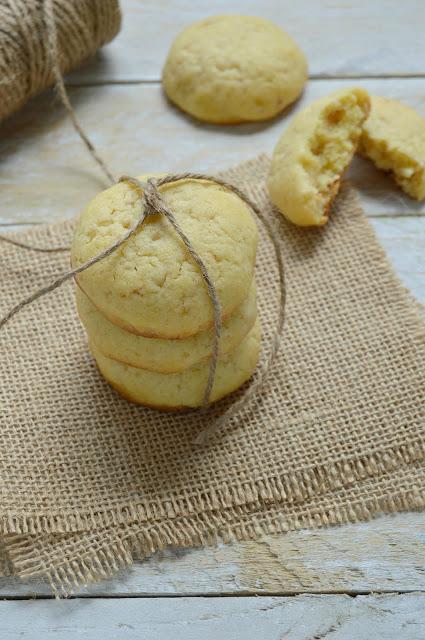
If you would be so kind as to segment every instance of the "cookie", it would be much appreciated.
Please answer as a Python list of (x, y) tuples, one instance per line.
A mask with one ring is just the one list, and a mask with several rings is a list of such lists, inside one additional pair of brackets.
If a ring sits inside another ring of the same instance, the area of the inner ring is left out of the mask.
[(371, 96), (371, 113), (364, 125), (359, 147), (359, 152), (373, 161), (378, 168), (391, 172), (397, 184), (411, 197), (418, 200), (425, 200), (425, 118), (411, 108), (399, 101), (377, 96)]
[[(83, 292), (77, 287), (76, 296), (79, 315), (92, 343), (103, 355), (135, 367), (163, 373), (172, 373), (182, 371), (211, 355), (213, 336), (212, 330), (199, 333), (185, 339), (177, 340), (169, 340), (148, 338), (127, 332), (112, 323), (98, 311)], [(246, 336), (254, 324), (257, 315), (255, 282), (253, 281), (247, 297), (231, 316), (223, 322), (220, 344), (220, 354), (223, 355), (234, 349)]]
[[(155, 408), (166, 410), (174, 410), (200, 406), (202, 402), (209, 371), (209, 361), (203, 361), (179, 373), (163, 374), (129, 366), (105, 356), (91, 342), (90, 349), (104, 378), (122, 395), (127, 399), (133, 402)], [(256, 368), (260, 351), (261, 333), (258, 319), (254, 326), (243, 341), (233, 350), (219, 359), (211, 400), (216, 401), (234, 391), (250, 378)]]
[(315, 101), (294, 117), (281, 137), (274, 151), (268, 182), (269, 193), (272, 201), (285, 217), (297, 225), (306, 226), (324, 225), (327, 221), (331, 204), (339, 189), (341, 177), (348, 166), (357, 147), (362, 131), (362, 126), (369, 113), (370, 101), (368, 94), (362, 88), (348, 88)]
[[(78, 284), (97, 308), (112, 322), (130, 332), (148, 337), (175, 339), (184, 338), (208, 329), (213, 325), (213, 310), (206, 286), (198, 267), (169, 222), (162, 215), (151, 215), (126, 243), (112, 254), (77, 276)], [(252, 281), (258, 236), (257, 226), (247, 205), (234, 193), (210, 181), (186, 179), (159, 187), (168, 206), (202, 258), (215, 285), (221, 305), (223, 321), (232, 314), (246, 298)], [(124, 234), (141, 209), (140, 191), (128, 183), (119, 183), (97, 195), (89, 204), (78, 220), (71, 250), (71, 260), (74, 267), (80, 265), (111, 245)]]
[(168, 98), (183, 110), (203, 121), (228, 124), (269, 119), (275, 116), (300, 95), (307, 78), (307, 64), (304, 55), (291, 37), (271, 21), (256, 17), (239, 15), (220, 15), (207, 18), (188, 27), (176, 38), (169, 52), (163, 71), (163, 85)]

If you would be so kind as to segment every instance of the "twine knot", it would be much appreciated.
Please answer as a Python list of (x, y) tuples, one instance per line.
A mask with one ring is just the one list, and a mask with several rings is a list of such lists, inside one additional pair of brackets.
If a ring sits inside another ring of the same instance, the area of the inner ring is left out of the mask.
[[(158, 208), (162, 203), (162, 197), (158, 189), (157, 183), (157, 179), (153, 178), (149, 178), (146, 182), (142, 183), (144, 192), (143, 197), (146, 214), (147, 216), (152, 215), (156, 215), (159, 213)], [(126, 181), (127, 179), (124, 175), (119, 181)]]

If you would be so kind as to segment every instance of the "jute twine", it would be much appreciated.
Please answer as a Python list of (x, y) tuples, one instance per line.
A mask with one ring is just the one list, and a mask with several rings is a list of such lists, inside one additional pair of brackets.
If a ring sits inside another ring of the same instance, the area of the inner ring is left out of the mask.
[[(49, 48), (53, 38), (56, 40), (55, 53), (59, 70), (65, 73), (77, 67), (86, 59), (94, 55), (100, 47), (114, 38), (120, 29), (121, 17), (118, 0), (53, 0), (47, 3), (42, 0), (0, 0), (0, 120), (17, 110), (30, 98), (53, 84), (56, 74), (51, 63)], [(49, 27), (50, 41), (43, 37), (46, 25), (54, 15), (54, 28)]]
[[(215, 286), (202, 259), (168, 207), (159, 190), (161, 186), (181, 180), (205, 180), (213, 182), (233, 192), (247, 204), (261, 222), (274, 247), (280, 283), (280, 302), (278, 318), (271, 346), (261, 372), (240, 398), (218, 419), (210, 424), (196, 439), (197, 444), (204, 444), (210, 435), (218, 430), (248, 404), (257, 393), (273, 365), (281, 340), (284, 324), (284, 312), (286, 297), (282, 243), (278, 232), (274, 230), (273, 225), (251, 199), (236, 186), (224, 180), (201, 173), (181, 173), (168, 175), (158, 179), (151, 178), (146, 183), (129, 176), (123, 176), (119, 181), (129, 183), (140, 192), (140, 212), (124, 235), (110, 246), (81, 265), (66, 272), (58, 278), (21, 301), (0, 320), (0, 330), (22, 309), (43, 296), (55, 290), (67, 281), (114, 253), (137, 232), (149, 215), (160, 214), (165, 217), (183, 242), (192, 258), (197, 265), (204, 281), (213, 310), (213, 339), (208, 378), (203, 399), (203, 407), (207, 407), (210, 403), (219, 355), (219, 345), (222, 327), (220, 303)], [(53, 0), (44, 0), (45, 21), (51, 64), (60, 98), (69, 115), (75, 129), (95, 161), (107, 176), (111, 183), (115, 184), (112, 173), (100, 156), (79, 123), (67, 94), (59, 62), (56, 21), (54, 13)], [(41, 252), (60, 252), (69, 249), (65, 247), (37, 247), (16, 241), (6, 236), (0, 236), (0, 239), (23, 249)]]

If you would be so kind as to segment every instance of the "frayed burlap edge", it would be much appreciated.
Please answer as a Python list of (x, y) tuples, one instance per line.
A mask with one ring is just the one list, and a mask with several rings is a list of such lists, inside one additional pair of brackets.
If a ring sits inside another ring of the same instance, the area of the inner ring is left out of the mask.
[[(425, 509), (425, 492), (424, 483), (420, 482), (421, 488), (414, 484), (408, 489), (402, 489), (390, 495), (364, 497), (336, 507), (318, 508), (314, 513), (272, 516), (269, 522), (259, 523), (255, 513), (251, 513), (247, 505), (229, 508), (225, 513), (213, 512), (184, 517), (172, 522), (160, 522), (151, 524), (133, 534), (131, 526), (129, 532), (121, 538), (118, 530), (113, 542), (76, 559), (64, 559), (62, 564), (52, 567), (43, 562), (44, 554), (42, 544), (38, 544), (38, 539), (19, 536), (8, 536), (4, 545), (15, 573), (21, 578), (26, 579), (42, 575), (48, 581), (56, 597), (67, 597), (81, 587), (97, 581), (107, 579), (129, 566), (136, 560), (141, 560), (155, 552), (170, 546), (186, 548), (215, 545), (219, 542), (230, 543), (237, 541), (257, 540), (266, 535), (279, 534), (302, 529), (315, 529), (355, 522), (368, 521), (380, 515)], [(36, 561), (33, 550), (38, 547), (39, 554)], [(239, 520), (238, 524), (229, 524), (230, 520)]]
[[(245, 483), (220, 490), (211, 490), (207, 496), (197, 496), (192, 502), (188, 499), (184, 501), (175, 500), (176, 510), (188, 517), (211, 513), (219, 509), (254, 505), (259, 506), (281, 502), (298, 505), (312, 497), (346, 486), (354, 482), (379, 476), (397, 469), (400, 465), (411, 464), (425, 459), (425, 443), (420, 440), (394, 448), (384, 448), (375, 452), (353, 460), (345, 459), (330, 465), (324, 465), (274, 478)], [(90, 509), (86, 512), (51, 515), (4, 516), (1, 520), (2, 535), (49, 533), (70, 533), (123, 524), (161, 522), (164, 518), (171, 522), (180, 517), (170, 503), (166, 509), (162, 506), (152, 510), (141, 504), (135, 504), (130, 507), (118, 507), (98, 512)]]

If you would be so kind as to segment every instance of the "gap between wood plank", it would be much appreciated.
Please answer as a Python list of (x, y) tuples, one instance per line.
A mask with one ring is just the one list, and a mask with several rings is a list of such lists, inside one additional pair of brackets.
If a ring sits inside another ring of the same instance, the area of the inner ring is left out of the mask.
[[(419, 594), (425, 594), (425, 592), (417, 589), (403, 590), (378, 589), (376, 590), (322, 590), (300, 591), (262, 591), (260, 592), (250, 591), (214, 593), (191, 592), (179, 594), (155, 594), (126, 594), (82, 594), (70, 595), (65, 598), (68, 600), (113, 600), (136, 599), (142, 600), (163, 599), (175, 600), (183, 598), (204, 599), (216, 599), (237, 598), (239, 599), (280, 597), (285, 598), (296, 598), (302, 596), (338, 596), (343, 595), (354, 599), (360, 596), (398, 595)], [(53, 600), (55, 600), (57, 596), (48, 594), (20, 595), (7, 594), (0, 596), (1, 601)]]
[[(423, 74), (380, 74), (380, 75), (332, 74), (328, 75), (324, 74), (311, 74), (307, 80), (360, 80), (381, 80), (414, 79), (420, 79), (425, 78), (425, 73)], [(66, 79), (66, 85), (71, 87), (80, 88), (95, 86), (120, 85), (138, 85), (142, 84), (151, 85), (157, 85), (162, 83), (161, 78), (112, 79), (98, 80), (89, 79), (86, 81), (80, 79), (75, 81), (71, 77)]]

